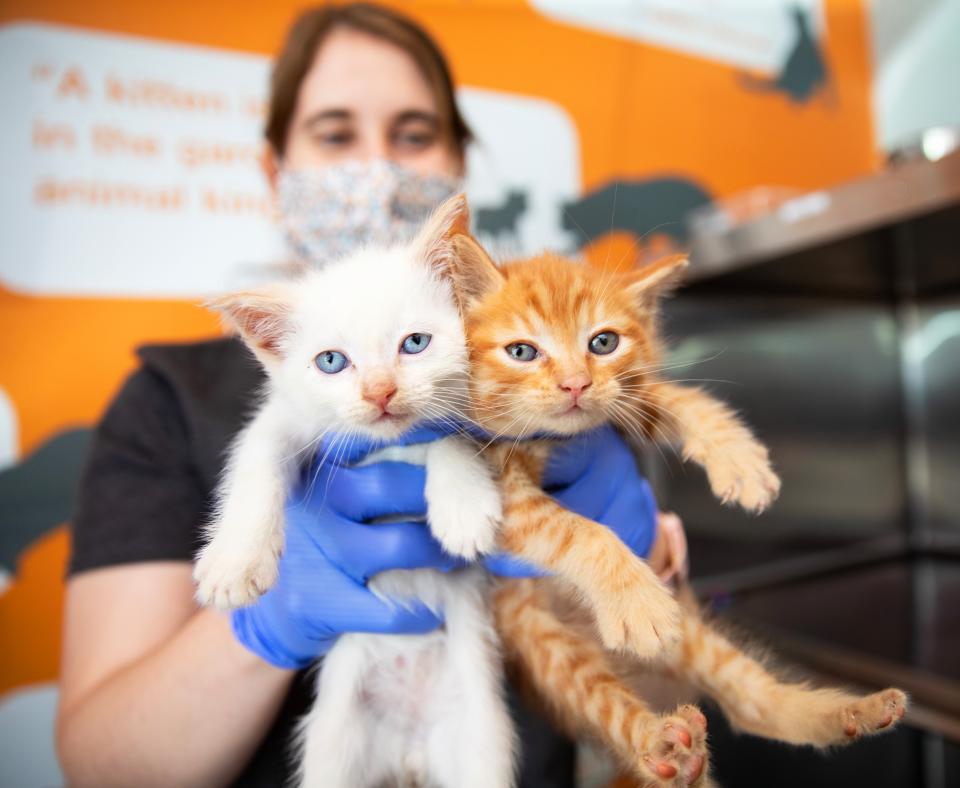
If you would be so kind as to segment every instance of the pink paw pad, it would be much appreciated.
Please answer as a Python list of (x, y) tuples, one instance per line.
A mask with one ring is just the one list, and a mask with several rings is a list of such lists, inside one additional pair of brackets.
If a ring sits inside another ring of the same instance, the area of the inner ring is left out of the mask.
[(643, 760), (648, 770), (660, 780), (671, 786), (691, 786), (697, 784), (706, 771), (707, 760), (705, 743), (706, 719), (699, 710), (691, 706), (681, 706), (675, 714), (660, 723), (661, 727), (653, 747), (653, 753), (645, 756)]

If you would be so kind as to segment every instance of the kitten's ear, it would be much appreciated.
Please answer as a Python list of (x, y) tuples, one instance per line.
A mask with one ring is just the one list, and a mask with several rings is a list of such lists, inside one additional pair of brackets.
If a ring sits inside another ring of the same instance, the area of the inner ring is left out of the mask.
[(456, 296), (462, 310), (491, 290), (499, 288), (505, 279), (484, 249), (469, 233), (470, 216), (468, 203), (464, 194), (459, 194), (443, 202), (414, 240), (415, 249), (441, 276), (449, 278), (453, 284)]
[(471, 304), (483, 298), (487, 293), (499, 290), (505, 282), (505, 277), (481, 245), (470, 234), (455, 235), (452, 240), (453, 258), (451, 262), (452, 275), (455, 292), (464, 310)]
[(646, 308), (654, 307), (659, 296), (664, 295), (679, 284), (689, 263), (688, 257), (684, 254), (673, 254), (656, 261), (626, 275), (627, 290), (638, 304)]
[(291, 330), (292, 292), (288, 286), (276, 285), (262, 290), (235, 292), (207, 302), (207, 307), (221, 314), (226, 324), (240, 334), (243, 340), (268, 371), (281, 361), (284, 340)]
[(469, 233), (470, 214), (465, 194), (460, 193), (444, 201), (430, 217), (414, 239), (413, 246), (416, 253), (430, 264), (442, 270), (448, 265), (451, 251), (451, 241), (454, 236)]

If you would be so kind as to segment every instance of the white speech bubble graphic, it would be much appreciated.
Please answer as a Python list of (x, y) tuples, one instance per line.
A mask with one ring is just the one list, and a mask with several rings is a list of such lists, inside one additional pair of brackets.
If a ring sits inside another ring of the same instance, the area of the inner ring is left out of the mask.
[[(271, 62), (266, 57), (30, 23), (0, 27), (0, 100), (10, 111), (0, 127), (0, 205), (6, 230), (0, 236), (0, 281), (11, 288), (37, 294), (192, 298), (224, 290), (247, 277), (251, 268), (284, 260), (287, 252), (272, 219), (272, 201), (256, 159), (262, 146), (262, 113)], [(518, 227), (524, 246), (554, 245), (562, 241), (558, 205), (579, 191), (580, 165), (576, 130), (565, 113), (553, 104), (534, 98), (465, 88), (458, 97), (483, 146), (469, 154), (468, 193), (482, 203), (497, 204), (507, 188), (527, 190), (529, 206)]]

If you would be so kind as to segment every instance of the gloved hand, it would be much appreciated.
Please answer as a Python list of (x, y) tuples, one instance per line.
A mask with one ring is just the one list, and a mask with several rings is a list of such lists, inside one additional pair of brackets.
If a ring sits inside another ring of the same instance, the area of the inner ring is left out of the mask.
[[(543, 487), (564, 507), (590, 519), (610, 527), (636, 555), (647, 557), (654, 539), (657, 522), (656, 502), (649, 484), (638, 471), (633, 454), (622, 437), (609, 425), (578, 435), (558, 445), (551, 455), (544, 472)], [(506, 577), (526, 577), (543, 575), (542, 571), (525, 561), (507, 554), (497, 554), (486, 558), (484, 563), (491, 572)]]
[[(656, 503), (648, 483), (639, 473), (634, 457), (623, 438), (611, 426), (605, 426), (558, 443), (545, 469), (544, 488), (568, 509), (610, 527), (635, 554), (644, 557), (648, 556), (656, 531)], [(485, 557), (484, 564), (493, 573), (508, 577), (540, 576), (544, 573), (527, 562), (505, 553)], [(422, 426), (404, 435), (397, 443), (404, 445), (432, 441), (449, 435), (456, 429), (449, 424)], [(340, 456), (340, 462), (356, 463), (384, 445), (371, 443), (353, 438), (348, 451)]]
[(425, 512), (423, 467), (389, 462), (354, 468), (328, 462), (310, 469), (299, 489), (290, 497), (286, 509), (286, 543), (276, 584), (253, 605), (232, 612), (233, 633), (244, 646), (274, 666), (300, 669), (328, 651), (343, 632), (419, 634), (433, 630), (443, 621), (420, 604), (410, 608), (391, 606), (375, 596), (364, 586), (369, 577), (389, 569), (435, 568), (445, 571), (460, 565), (459, 560), (444, 553), (423, 522), (403, 522), (369, 525), (363, 522), (387, 516), (423, 517)]

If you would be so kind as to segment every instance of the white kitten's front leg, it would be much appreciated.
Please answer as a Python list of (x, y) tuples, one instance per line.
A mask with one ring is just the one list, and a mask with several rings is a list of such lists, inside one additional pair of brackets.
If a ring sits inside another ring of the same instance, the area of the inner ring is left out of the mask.
[(472, 443), (457, 437), (450, 437), (430, 443), (426, 455), (426, 476), (425, 495), (428, 508), (428, 520), (432, 533), (449, 553), (472, 560), (480, 554), (493, 552), (502, 515), (500, 493), (492, 470)]
[(197, 598), (202, 604), (223, 609), (230, 609), (251, 603), (275, 583), (279, 558), (284, 542), (284, 506), (290, 478), (295, 469), (295, 463), (284, 458), (290, 454), (290, 442), (282, 415), (277, 405), (268, 402), (240, 435), (233, 447), (219, 490), (220, 504), (215, 518), (209, 527), (210, 541), (200, 552), (194, 571), (194, 577), (198, 585)]

